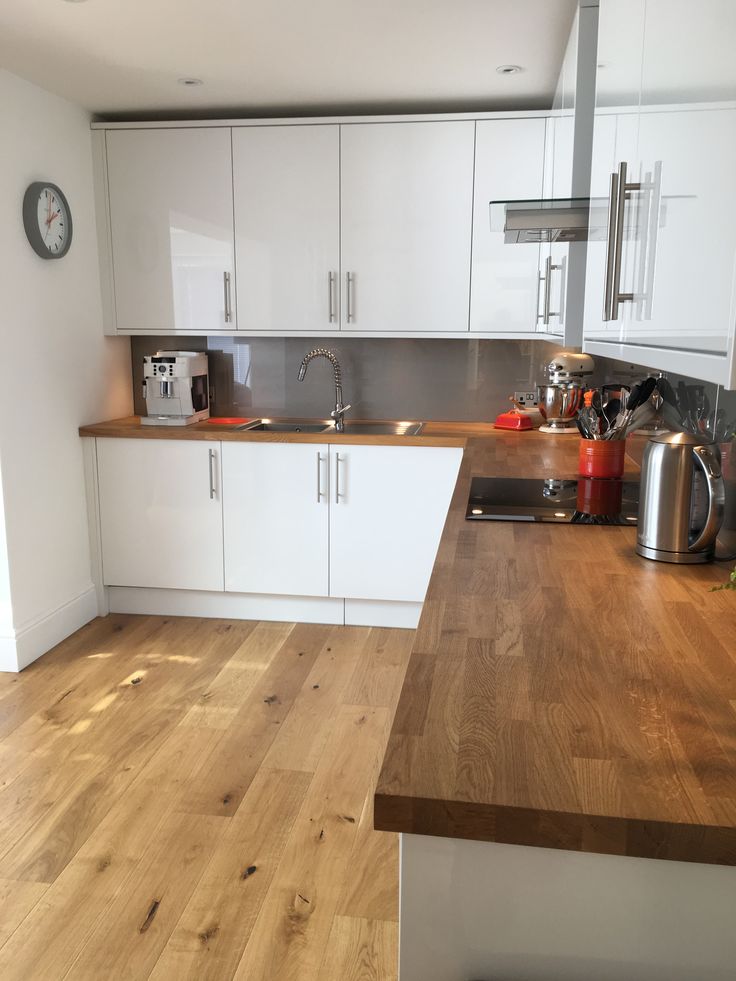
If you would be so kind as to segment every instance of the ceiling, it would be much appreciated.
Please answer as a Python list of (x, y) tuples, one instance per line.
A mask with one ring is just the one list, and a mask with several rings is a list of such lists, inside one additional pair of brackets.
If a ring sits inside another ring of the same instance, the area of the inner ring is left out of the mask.
[[(18, 0), (0, 4), (0, 66), (83, 106), (102, 118), (338, 112), (537, 108), (549, 108), (577, 0), (307, 0)], [(494, 70), (502, 64), (517, 64), (525, 70), (505, 77)], [(189, 88), (176, 83), (179, 77), (200, 77), (204, 84)]]

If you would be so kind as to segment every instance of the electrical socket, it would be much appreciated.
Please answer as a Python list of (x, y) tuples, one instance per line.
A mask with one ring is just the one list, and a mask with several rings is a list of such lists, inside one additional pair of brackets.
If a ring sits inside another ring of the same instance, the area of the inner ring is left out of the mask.
[(514, 399), (519, 403), (525, 407), (528, 408), (534, 407), (538, 405), (538, 397), (536, 391), (520, 391), (514, 392)]

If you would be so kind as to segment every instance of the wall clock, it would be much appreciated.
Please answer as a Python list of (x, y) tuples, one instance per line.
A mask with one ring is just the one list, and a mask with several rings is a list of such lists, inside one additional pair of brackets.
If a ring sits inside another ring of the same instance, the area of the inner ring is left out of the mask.
[(23, 198), (23, 221), (26, 235), (34, 251), (43, 259), (59, 259), (68, 253), (72, 238), (72, 215), (66, 197), (57, 185), (47, 182), (33, 182), (28, 187)]

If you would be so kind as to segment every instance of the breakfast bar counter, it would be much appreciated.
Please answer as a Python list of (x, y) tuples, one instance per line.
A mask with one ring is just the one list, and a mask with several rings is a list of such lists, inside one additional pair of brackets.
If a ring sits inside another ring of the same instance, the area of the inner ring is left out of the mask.
[[(465, 981), (469, 978), (536, 979), (726, 979), (736, 956), (732, 918), (736, 897), (736, 783), (736, 594), (709, 588), (727, 579), (730, 565), (679, 566), (649, 561), (634, 554), (635, 528), (464, 520), (471, 476), (575, 477), (577, 470), (577, 438), (497, 433), (493, 439), (469, 438), (437, 556), (375, 796), (375, 827), (402, 833), (401, 981)], [(636, 474), (636, 463), (627, 457), (627, 472)], [(628, 440), (635, 456), (641, 440)]]

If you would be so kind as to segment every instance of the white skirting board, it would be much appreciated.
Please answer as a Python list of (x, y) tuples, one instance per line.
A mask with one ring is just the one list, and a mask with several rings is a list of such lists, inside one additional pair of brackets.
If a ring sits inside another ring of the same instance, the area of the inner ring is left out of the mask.
[[(331, 598), (213, 592), (135, 587), (107, 587), (107, 606), (110, 612), (176, 616), (215, 617), (227, 618), (394, 627), (414, 629), (422, 609), (422, 603), (385, 602)], [(102, 609), (99, 614), (104, 615), (108, 609)]]
[(644, 981), (734, 981), (736, 959), (736, 871), (734, 867), (584, 853), (552, 849), (404, 834), (401, 838), (400, 935), (400, 981)]
[(16, 672), (20, 671), (98, 615), (98, 597), (94, 586), (90, 585), (86, 590), (58, 608), (20, 626), (12, 632), (0, 637), (0, 671)]

